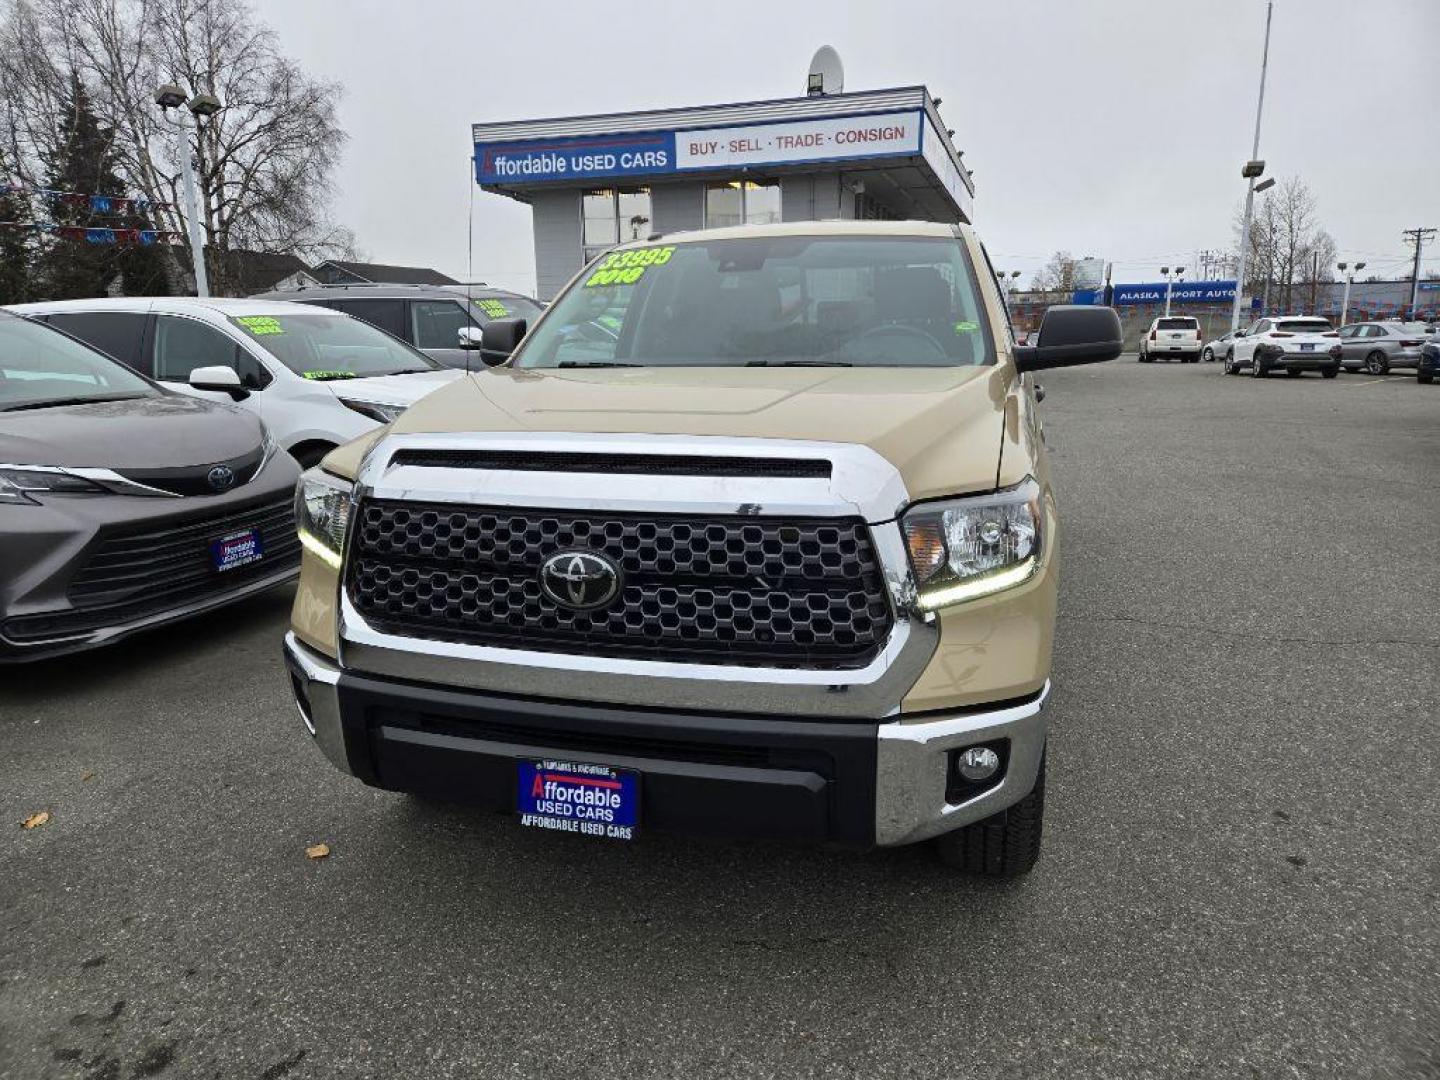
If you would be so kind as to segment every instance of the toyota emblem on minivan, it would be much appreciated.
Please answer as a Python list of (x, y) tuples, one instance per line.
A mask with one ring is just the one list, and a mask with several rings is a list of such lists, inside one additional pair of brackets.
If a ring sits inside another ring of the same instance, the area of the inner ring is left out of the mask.
[(543, 562), (539, 572), (539, 581), (543, 592), (558, 605), (574, 610), (586, 610), (601, 607), (613, 600), (620, 588), (621, 574), (619, 567), (607, 557), (592, 551), (563, 551), (552, 555)]

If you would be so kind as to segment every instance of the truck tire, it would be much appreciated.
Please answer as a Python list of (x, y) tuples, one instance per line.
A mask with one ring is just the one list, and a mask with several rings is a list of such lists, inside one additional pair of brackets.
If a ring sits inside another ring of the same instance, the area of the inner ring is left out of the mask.
[(1046, 763), (1043, 753), (1034, 788), (1016, 804), (990, 817), (940, 836), (933, 841), (938, 856), (947, 866), (972, 874), (995, 878), (1014, 878), (1028, 873), (1039, 858), (1043, 823)]

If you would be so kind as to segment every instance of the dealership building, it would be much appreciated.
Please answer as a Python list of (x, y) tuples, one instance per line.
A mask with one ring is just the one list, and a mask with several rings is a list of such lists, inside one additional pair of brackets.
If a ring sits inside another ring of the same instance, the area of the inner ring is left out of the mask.
[(473, 128), (475, 176), (481, 189), (525, 202), (532, 207), (538, 296), (549, 300), (588, 259), (616, 243), (684, 230), (742, 224), (831, 219), (916, 219), (952, 223), (972, 221), (973, 183), (938, 112), (939, 101), (922, 86), (654, 111), (476, 124)]

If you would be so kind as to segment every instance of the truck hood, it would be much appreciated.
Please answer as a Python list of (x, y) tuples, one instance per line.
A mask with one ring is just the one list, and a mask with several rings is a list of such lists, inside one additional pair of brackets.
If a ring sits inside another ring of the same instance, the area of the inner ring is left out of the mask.
[(405, 374), (328, 381), (322, 384), (341, 398), (389, 405), (408, 406), (441, 386), (465, 377), (465, 373), (456, 369), (445, 369)]
[(68, 467), (106, 467), (119, 470), (180, 468), (230, 460), (256, 451), (261, 444), (260, 421), (248, 414), (192, 396), (168, 393), (158, 397), (59, 406), (0, 414), (0, 463)]
[(409, 409), (393, 426), (394, 433), (542, 432), (676, 434), (842, 442), (869, 446), (899, 469), (912, 499), (990, 490), (996, 486), (1006, 413), (1007, 369), (990, 366), (951, 368), (635, 368), (580, 370), (529, 370), (493, 369), (471, 375)]

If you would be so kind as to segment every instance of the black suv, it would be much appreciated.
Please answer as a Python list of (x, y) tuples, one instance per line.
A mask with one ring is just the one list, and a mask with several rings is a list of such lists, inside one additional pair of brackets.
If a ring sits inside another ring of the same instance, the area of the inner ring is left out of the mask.
[[(528, 297), (487, 286), (453, 286), (382, 284), (328, 285), (255, 294), (257, 299), (292, 301), (335, 309), (380, 328), (419, 349), (444, 366), (463, 369), (479, 367), (478, 348), (481, 328), (495, 319), (520, 318), (533, 323), (542, 310), (538, 302)], [(471, 346), (462, 345), (461, 331), (467, 329), (466, 340), (474, 340)]]

